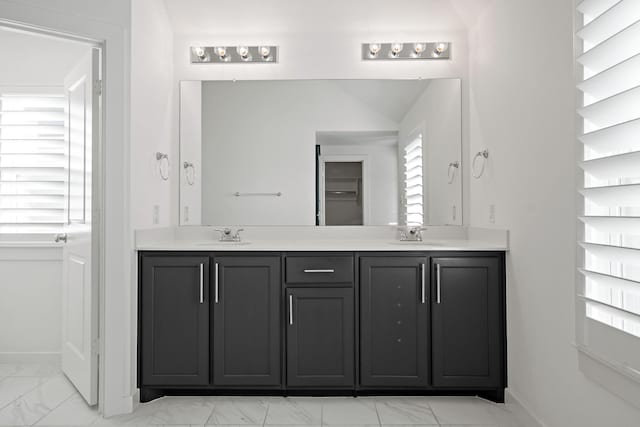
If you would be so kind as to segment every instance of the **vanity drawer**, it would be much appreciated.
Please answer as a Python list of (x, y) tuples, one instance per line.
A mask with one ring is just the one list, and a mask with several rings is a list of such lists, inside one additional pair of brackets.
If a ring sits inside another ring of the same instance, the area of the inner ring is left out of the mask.
[(312, 284), (335, 283), (353, 283), (354, 279), (354, 264), (353, 257), (349, 256), (288, 256), (286, 259), (286, 282), (303, 284), (306, 283)]

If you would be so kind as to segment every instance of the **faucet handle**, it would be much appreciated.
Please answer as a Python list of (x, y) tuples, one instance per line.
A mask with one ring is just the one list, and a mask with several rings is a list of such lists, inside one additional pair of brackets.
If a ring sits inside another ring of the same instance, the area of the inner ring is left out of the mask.
[(245, 228), (238, 228), (235, 233), (232, 238), (234, 239), (232, 240), (240, 241), (241, 239), (240, 232), (245, 230), (243, 229)]

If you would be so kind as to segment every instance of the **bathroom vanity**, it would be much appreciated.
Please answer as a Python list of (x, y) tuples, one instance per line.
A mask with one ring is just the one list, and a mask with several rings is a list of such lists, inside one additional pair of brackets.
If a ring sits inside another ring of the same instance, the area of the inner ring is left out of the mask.
[(506, 385), (505, 286), (505, 250), (464, 243), (458, 245), (396, 244), (373, 241), (356, 243), (301, 242), (263, 243), (199, 246), (188, 242), (141, 246), (139, 252), (139, 301), (138, 380), (142, 402), (167, 394), (269, 394), (286, 395), (471, 394), (502, 402)]
[[(427, 80), (367, 80), (183, 81), (180, 85), (180, 225), (161, 238), (137, 239), (139, 262), (138, 382), (142, 402), (167, 394), (275, 394), (279, 395), (476, 394), (503, 402), (506, 383), (505, 292), (505, 238), (490, 244), (462, 224), (461, 82), (457, 79)], [(402, 242), (397, 239), (417, 237), (397, 231), (408, 224), (428, 226), (428, 242)], [(224, 229), (218, 237), (211, 226), (240, 223), (248, 230), (240, 235)]]

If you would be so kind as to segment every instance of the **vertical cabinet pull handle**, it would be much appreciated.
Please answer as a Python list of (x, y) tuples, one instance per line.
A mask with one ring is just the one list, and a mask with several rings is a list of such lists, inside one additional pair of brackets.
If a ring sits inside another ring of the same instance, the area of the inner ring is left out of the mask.
[(440, 264), (436, 264), (436, 288), (437, 286), (436, 293), (436, 303), (439, 304), (441, 303), (441, 273)]
[(289, 294), (289, 324), (292, 325), (293, 325), (293, 295), (291, 294)]
[(215, 263), (215, 303), (217, 304), (219, 301), (219, 264), (217, 263)]
[(426, 277), (425, 279), (426, 271), (426, 266), (425, 264), (421, 264), (421, 303), (425, 305), (426, 299)]
[(200, 303), (201, 305), (204, 301), (204, 293), (203, 295), (204, 289), (204, 265), (202, 262), (200, 265)]

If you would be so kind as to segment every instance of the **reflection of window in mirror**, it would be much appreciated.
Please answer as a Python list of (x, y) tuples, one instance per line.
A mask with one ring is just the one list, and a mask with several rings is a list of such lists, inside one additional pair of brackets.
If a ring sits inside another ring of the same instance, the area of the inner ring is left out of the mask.
[(424, 222), (423, 190), (422, 135), (420, 134), (404, 148), (404, 180), (405, 204), (404, 208), (405, 212), (405, 223), (408, 225), (422, 225)]

